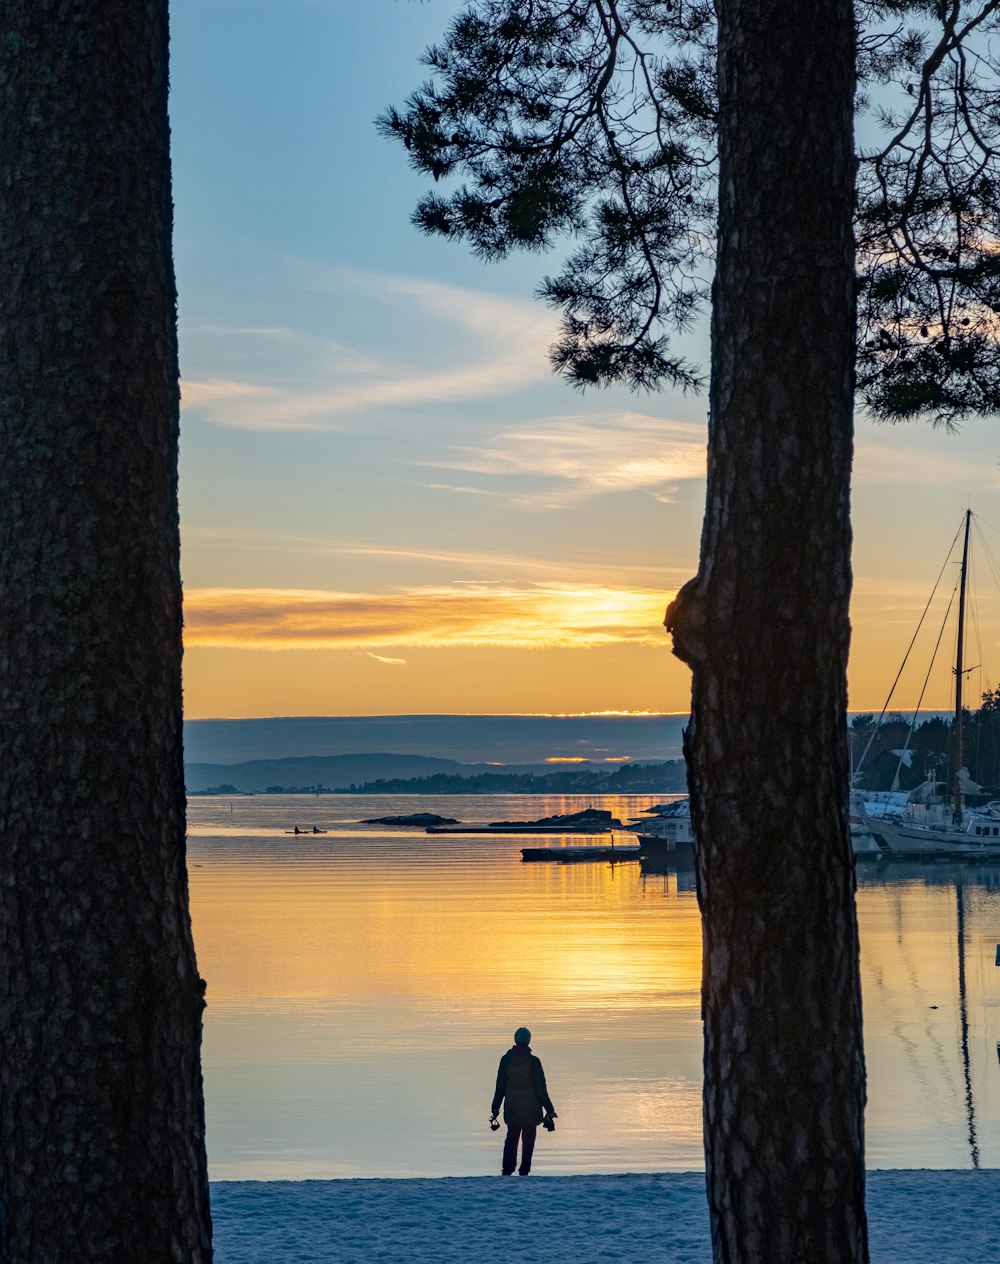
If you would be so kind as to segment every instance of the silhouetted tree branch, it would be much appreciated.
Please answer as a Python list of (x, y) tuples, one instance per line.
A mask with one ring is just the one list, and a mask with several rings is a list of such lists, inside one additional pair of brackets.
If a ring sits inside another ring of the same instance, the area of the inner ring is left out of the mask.
[[(699, 368), (669, 351), (669, 334), (688, 330), (707, 299), (714, 264), (716, 199), (715, 11), (700, 0), (568, 0), (564, 3), (481, 0), (456, 17), (443, 42), (424, 55), (433, 77), (398, 110), (390, 109), (379, 120), (380, 129), (403, 140), (414, 168), (439, 180), (456, 175), (469, 181), (449, 194), (428, 193), (413, 216), (421, 230), (465, 240), (484, 258), (499, 258), (518, 248), (541, 250), (566, 237), (577, 242), (557, 276), (544, 278), (539, 293), (563, 314), (562, 335), (552, 352), (555, 367), (577, 386), (621, 382), (639, 389), (666, 383), (689, 390), (704, 384)], [(999, 0), (940, 3), (917, 0), (866, 0), (858, 5), (858, 117), (885, 134), (859, 148), (857, 225), (859, 305), (857, 392), (876, 417), (891, 421), (924, 415), (949, 425), (966, 414), (996, 411), (1000, 403), (1000, 249), (1000, 187), (996, 164), (1000, 132), (1000, 69), (994, 44)]]

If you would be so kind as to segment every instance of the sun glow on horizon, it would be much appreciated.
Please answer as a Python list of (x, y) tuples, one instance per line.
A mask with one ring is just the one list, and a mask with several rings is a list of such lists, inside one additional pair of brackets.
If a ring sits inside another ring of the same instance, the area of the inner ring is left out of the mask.
[[(185, 598), (185, 644), (279, 651), (301, 649), (371, 649), (406, 646), (429, 648), (489, 646), (523, 648), (576, 648), (623, 642), (663, 646), (664, 593), (555, 583), (519, 586), (472, 582), (461, 584), (417, 587), (384, 593), (343, 592), (312, 589), (280, 589), (188, 588)], [(383, 655), (381, 661), (402, 664)]]

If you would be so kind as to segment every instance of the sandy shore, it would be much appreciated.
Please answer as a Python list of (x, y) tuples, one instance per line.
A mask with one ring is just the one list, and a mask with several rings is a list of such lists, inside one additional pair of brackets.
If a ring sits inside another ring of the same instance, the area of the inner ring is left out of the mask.
[[(491, 1177), (270, 1182), (214, 1182), (212, 1189), (217, 1264), (369, 1264), (373, 1261), (414, 1264), (464, 1264), (481, 1261), (515, 1261), (519, 1264), (648, 1264), (711, 1264), (703, 1177), (701, 1173), (511, 1178)], [(987, 1264), (1000, 1256), (1000, 1171), (921, 1171), (869, 1172), (867, 1196), (872, 1264)]]

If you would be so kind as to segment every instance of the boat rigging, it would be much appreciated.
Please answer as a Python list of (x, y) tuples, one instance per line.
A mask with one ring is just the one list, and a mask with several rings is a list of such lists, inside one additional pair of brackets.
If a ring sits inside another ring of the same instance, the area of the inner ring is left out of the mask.
[[(874, 817), (865, 806), (860, 812), (863, 822), (882, 853), (910, 857), (953, 856), (1000, 859), (1000, 822), (987, 813), (966, 811), (965, 800), (971, 784), (964, 760), (963, 741), (963, 685), (966, 674), (972, 669), (965, 666), (965, 650), (971, 528), (974, 516), (968, 508), (951, 547), (963, 536), (959, 581), (957, 585), (958, 619), (954, 673), (954, 716), (952, 727), (955, 757), (948, 800), (941, 800), (937, 793), (937, 776), (932, 769), (926, 783), (912, 792), (902, 815), (895, 820), (888, 816)], [(922, 690), (907, 740), (908, 745), (924, 694)], [(860, 763), (865, 761), (877, 724)], [(918, 625), (917, 633), (930, 605), (929, 600)], [(906, 653), (908, 658), (916, 639), (916, 632)], [(894, 690), (902, 672), (902, 666), (893, 685)], [(900, 754), (900, 765), (906, 753), (905, 747)], [(879, 723), (888, 706), (887, 698)]]

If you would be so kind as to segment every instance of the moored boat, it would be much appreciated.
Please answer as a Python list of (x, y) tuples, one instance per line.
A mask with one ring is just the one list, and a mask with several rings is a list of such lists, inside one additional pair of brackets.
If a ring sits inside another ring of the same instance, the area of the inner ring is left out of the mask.
[(635, 819), (624, 827), (638, 838), (640, 855), (644, 857), (660, 857), (677, 853), (691, 853), (694, 837), (691, 823), (689, 798), (684, 797), (667, 804), (661, 804), (647, 809), (643, 815), (646, 819)]
[(991, 803), (985, 812), (970, 811), (965, 807), (966, 796), (983, 791), (973, 783), (963, 762), (962, 737), (965, 623), (969, 562), (969, 547), (972, 512), (966, 509), (964, 520), (964, 534), (958, 589), (959, 603), (956, 641), (954, 718), (952, 728), (954, 744), (954, 774), (949, 794), (939, 795), (936, 775), (932, 770), (924, 783), (911, 792), (899, 816), (874, 816), (865, 808), (861, 814), (862, 822), (883, 854), (909, 858), (943, 859), (947, 858), (1000, 859), (1000, 822), (994, 818)]
[[(674, 853), (691, 855), (693, 851), (694, 835), (690, 813), (690, 800), (686, 797), (668, 804), (656, 806), (647, 810), (648, 820), (637, 819), (627, 824), (625, 828), (636, 835), (639, 841), (640, 853), (643, 857), (668, 858)], [(860, 820), (856, 828), (852, 814), (851, 843), (855, 854), (878, 850)]]

